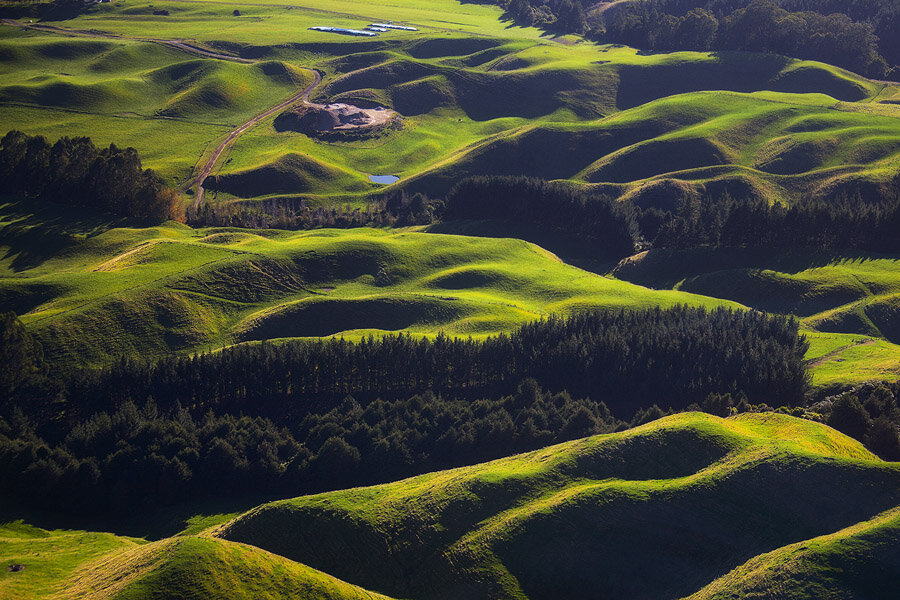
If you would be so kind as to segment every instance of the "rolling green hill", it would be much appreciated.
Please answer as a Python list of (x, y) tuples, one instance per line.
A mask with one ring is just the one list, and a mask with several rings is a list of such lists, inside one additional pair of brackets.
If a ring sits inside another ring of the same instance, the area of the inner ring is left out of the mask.
[(518, 240), (429, 234), (410, 229), (365, 229), (292, 232), (270, 230), (194, 229), (173, 223), (144, 229), (59, 222), (46, 214), (37, 217), (20, 205), (5, 205), (0, 238), (5, 257), (0, 262), (0, 297), (4, 306), (17, 312), (43, 345), (49, 359), (69, 364), (104, 364), (122, 355), (153, 357), (176, 351), (198, 351), (247, 340), (403, 330), (423, 335), (449, 334), (481, 336), (506, 331), (542, 316), (593, 308), (689, 305), (714, 306), (734, 304), (676, 291), (655, 291), (571, 267), (540, 247)]
[(0, 130), (20, 129), (30, 134), (43, 134), (52, 141), (61, 136), (86, 135), (99, 144), (138, 147), (147, 164), (170, 178), (186, 179), (206, 147), (225, 133), (282, 98), (286, 98), (312, 81), (312, 74), (293, 65), (275, 60), (248, 64), (199, 58), (156, 43), (106, 39), (72, 38), (0, 27)]
[[(895, 507), (900, 499), (900, 467), (876, 460), (857, 443), (822, 425), (774, 414), (743, 415), (725, 420), (696, 412), (666, 418), (624, 433), (589, 438), (481, 465), (426, 475), (387, 485), (322, 494), (263, 505), (224, 525), (215, 535), (268, 549), (357, 583), (400, 597), (459, 598), (678, 598), (693, 593), (758, 555), (848, 527)], [(889, 584), (898, 574), (885, 554), (896, 550), (896, 519), (883, 519), (885, 550), (873, 557), (832, 547), (835, 573), (849, 559), (873, 574), (881, 561), (894, 568), (868, 582), (872, 585)], [(817, 597), (810, 593), (791, 598)]]
[[(607, 192), (647, 201), (660, 194), (660, 179), (675, 179), (678, 187), (714, 192), (756, 193), (787, 201), (800, 194), (880, 181), (899, 164), (893, 87), (820, 63), (759, 54), (686, 52), (647, 55), (630, 48), (594, 45), (571, 39), (540, 39), (535, 29), (495, 28), (500, 9), (473, 4), (459, 9), (464, 19), (440, 26), (435, 16), (450, 8), (450, 1), (431, 7), (431, 17), (412, 1), (397, 0), (393, 9), (419, 19), (419, 32), (389, 32), (376, 39), (356, 39), (305, 30), (308, 23), (365, 26), (369, 8), (358, 4), (347, 14), (299, 4), (295, 10), (263, 5), (234, 5), (260, 15), (232, 17), (229, 6), (215, 3), (165, 3), (170, 17), (153, 16), (150, 7), (104, 7), (60, 25), (145, 38), (150, 23), (154, 36), (195, 39), (209, 47), (260, 62), (250, 65), (177, 54), (174, 49), (138, 41), (62, 37), (57, 33), (22, 33), (4, 26), (8, 49), (0, 51), (8, 69), (5, 86), (0, 70), (0, 100), (7, 123), (28, 122), (28, 134), (92, 133), (105, 143), (113, 116), (120, 145), (132, 144), (163, 174), (183, 181), (206, 148), (239, 122), (302, 87), (300, 66), (318, 69), (325, 76), (313, 99), (390, 106), (404, 116), (403, 128), (374, 139), (340, 142), (316, 140), (299, 133), (273, 129), (275, 114), (240, 137), (219, 164), (223, 177), (212, 185), (227, 198), (286, 196), (322, 202), (361, 200), (379, 187), (368, 182), (368, 174), (395, 174), (411, 189), (442, 195), (459, 176), (484, 173), (515, 173), (601, 184)], [(46, 53), (59, 63), (59, 74), (30, 75), (44, 64)], [(754, 95), (694, 94), (712, 90)], [(168, 135), (184, 141), (176, 145), (162, 143)], [(102, 56), (84, 56), (89, 46)], [(177, 118), (197, 124), (187, 128)]]
[(821, 424), (772, 413), (745, 414), (725, 419), (700, 413), (687, 413), (664, 418), (625, 432), (590, 437), (483, 464), (424, 475), (386, 485), (338, 491), (264, 504), (221, 525), (151, 542), (104, 533), (40, 529), (17, 522), (0, 525), (0, 566), (25, 565), (23, 571), (0, 570), (0, 596), (27, 600), (77, 598), (155, 599), (160, 598), (234, 600), (241, 598), (386, 598), (373, 590), (404, 598), (741, 598), (776, 593), (793, 599), (879, 597), (898, 580), (900, 464), (881, 462), (853, 440)]
[[(262, 171), (298, 148), (327, 167), (358, 173), (355, 187), (340, 177), (293, 189), (293, 193), (317, 196), (361, 190), (365, 173), (396, 173), (407, 188), (441, 196), (461, 177), (480, 174), (520, 174), (601, 184), (609, 194), (650, 198), (660, 178), (675, 179), (701, 192), (766, 195), (787, 201), (801, 194), (884, 180), (900, 163), (895, 106), (871, 100), (885, 88), (823, 64), (736, 53), (711, 56), (699, 53), (642, 56), (627, 48), (568, 47), (502, 40), (489, 44), (442, 43), (435, 40), (326, 59), (317, 65), (330, 76), (319, 91), (319, 98), (391, 106), (404, 116), (404, 128), (378, 140), (325, 144), (297, 133), (275, 131), (270, 120), (239, 139), (222, 173)], [(245, 198), (255, 195), (250, 190), (225, 190)], [(726, 90), (730, 94), (694, 90)]]

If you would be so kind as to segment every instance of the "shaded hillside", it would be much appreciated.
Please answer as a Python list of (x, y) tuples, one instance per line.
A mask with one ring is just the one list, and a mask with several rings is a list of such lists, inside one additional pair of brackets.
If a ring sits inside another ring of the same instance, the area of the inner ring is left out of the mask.
[(770, 594), (772, 590), (778, 590), (779, 597), (801, 600), (842, 600), (850, 598), (885, 598), (900, 586), (900, 508), (895, 508), (869, 520), (831, 534), (796, 543), (754, 558), (713, 582), (692, 596), (690, 600), (721, 600), (751, 597)]
[(366, 586), (402, 597), (472, 598), (672, 598), (690, 594), (760, 553), (847, 527), (897, 505), (900, 500), (900, 470), (896, 464), (879, 462), (857, 443), (825, 426), (775, 414), (742, 415), (725, 420), (707, 415), (692, 413), (666, 418), (625, 433), (589, 438), (494, 462), (419, 477), (387, 485), (312, 496), (262, 505), (221, 528), (218, 536), (257, 545)]

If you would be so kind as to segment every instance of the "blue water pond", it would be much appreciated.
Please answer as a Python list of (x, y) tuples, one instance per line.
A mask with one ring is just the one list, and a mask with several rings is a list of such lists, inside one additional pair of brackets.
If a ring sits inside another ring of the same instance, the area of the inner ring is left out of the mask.
[(382, 184), (390, 184), (395, 182), (399, 180), (399, 177), (392, 175), (369, 175), (369, 180), (372, 182)]

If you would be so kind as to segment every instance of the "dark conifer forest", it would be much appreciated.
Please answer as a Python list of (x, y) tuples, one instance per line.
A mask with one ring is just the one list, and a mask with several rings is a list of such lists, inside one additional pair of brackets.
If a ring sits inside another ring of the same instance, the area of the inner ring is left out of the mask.
[(512, 334), (479, 341), (446, 338), (418, 339), (403, 335), (349, 342), (342, 339), (234, 346), (218, 352), (146, 363), (125, 360), (102, 371), (73, 372), (63, 376), (49, 372), (35, 343), (11, 314), (4, 316), (4, 336), (23, 358), (6, 383), (9, 393), (0, 424), (0, 483), (14, 487), (21, 501), (63, 511), (87, 512), (129, 507), (133, 501), (172, 503), (185, 494), (236, 494), (249, 487), (268, 493), (296, 493), (378, 482), (445, 467), (468, 464), (652, 420), (667, 412), (701, 407), (724, 414), (762, 404), (801, 405), (809, 384), (803, 358), (807, 343), (798, 335), (796, 320), (750, 311), (706, 310), (681, 307), (669, 310), (613, 311), (554, 318), (525, 325)]
[(134, 148), (120, 149), (112, 143), (108, 148), (98, 149), (89, 137), (62, 137), (52, 145), (42, 136), (29, 136), (19, 131), (9, 131), (0, 141), (0, 178), (4, 183), (3, 193), (76, 207), (82, 207), (128, 217), (135, 217), (159, 222), (178, 217), (179, 201), (176, 193), (151, 169), (143, 169), (139, 155)]

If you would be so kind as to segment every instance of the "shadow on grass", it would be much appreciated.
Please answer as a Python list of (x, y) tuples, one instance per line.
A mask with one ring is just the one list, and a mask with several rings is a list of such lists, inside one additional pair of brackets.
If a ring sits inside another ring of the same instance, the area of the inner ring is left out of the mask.
[(143, 538), (153, 542), (182, 533), (196, 533), (201, 530), (229, 519), (235, 514), (245, 512), (261, 504), (281, 498), (283, 495), (255, 494), (237, 497), (196, 500), (187, 499), (182, 503), (172, 506), (158, 506), (149, 502), (144, 505), (133, 506), (126, 510), (90, 516), (67, 515), (0, 502), (0, 523), (8, 523), (20, 520), (30, 525), (49, 530), (61, 529), (110, 532), (116, 535)]
[(124, 218), (90, 211), (86, 209), (34, 201), (25, 201), (0, 198), (0, 246), (6, 247), (3, 259), (11, 259), (11, 267), (16, 273), (37, 267), (47, 260), (84, 239), (95, 236), (115, 227), (145, 225)]
[(521, 239), (537, 245), (551, 252), (566, 263), (597, 274), (607, 274), (616, 266), (617, 261), (599, 256), (597, 250), (590, 240), (560, 230), (546, 229), (533, 225), (509, 221), (491, 220), (478, 220), (476, 221), (454, 221), (439, 223), (430, 226), (425, 230), (430, 233), (436, 233), (491, 238), (512, 238)]

